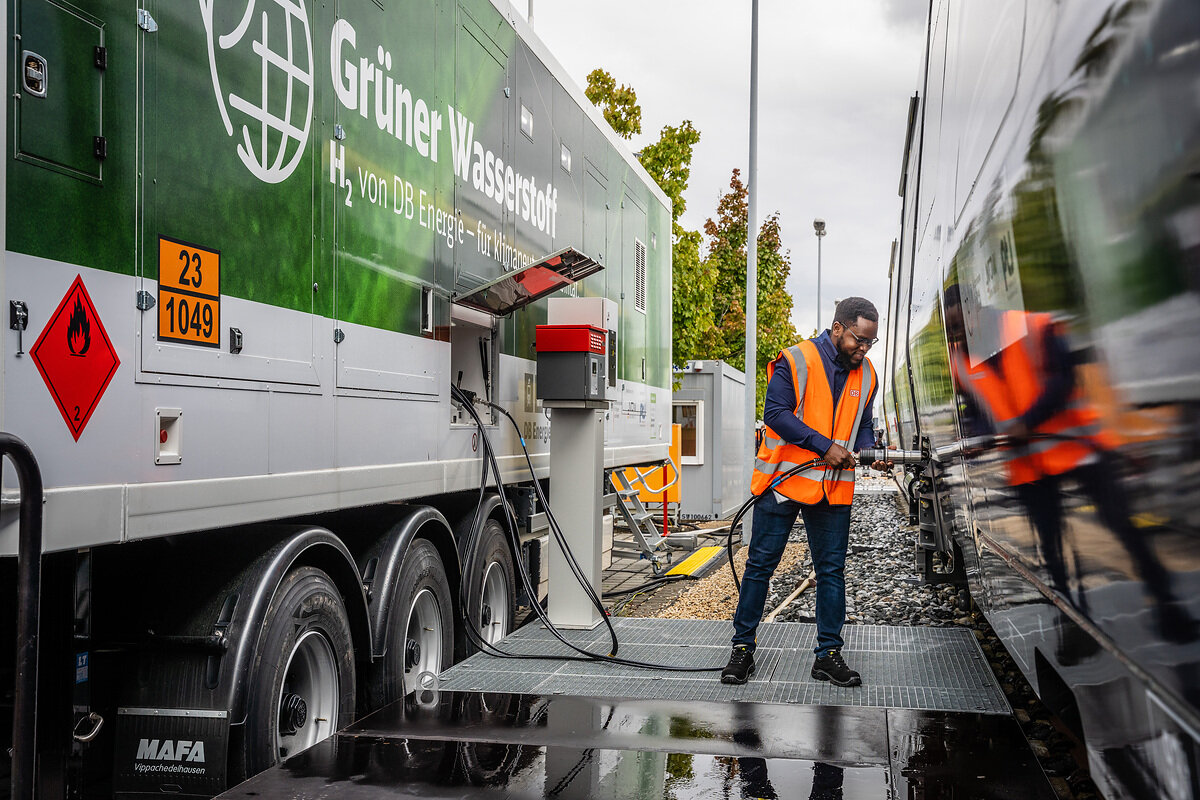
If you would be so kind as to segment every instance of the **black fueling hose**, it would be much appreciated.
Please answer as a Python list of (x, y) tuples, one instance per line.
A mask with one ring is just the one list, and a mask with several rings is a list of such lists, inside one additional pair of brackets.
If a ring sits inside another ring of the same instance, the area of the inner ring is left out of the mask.
[[(505, 519), (514, 551), (519, 552), (519, 538), (515, 526), (515, 516), (508, 504), (506, 491), (489, 437), (472, 405), (475, 398), (469, 393), (455, 390), (459, 396), (455, 399), (465, 406), (480, 428), (485, 448), (485, 459), (497, 477), (497, 486), (505, 506)], [(527, 594), (533, 601), (531, 605), (539, 618), (563, 644), (583, 655), (564, 657), (568, 660), (587, 660), (610, 659), (615, 656), (617, 644), (615, 633), (605, 614), (604, 619), (608, 627), (613, 646), (609, 656), (605, 657), (577, 647), (565, 639), (550, 622), (541, 606), (536, 601), (536, 591), (532, 585), (523, 561), (516, 559), (518, 570)], [(561, 529), (554, 531), (566, 554), (567, 562), (591, 599), (603, 615), (603, 608), (591, 587), (583, 577), (582, 572), (569, 549), (561, 539)], [(467, 624), (469, 635), (481, 649), (499, 657), (522, 658), (541, 658), (550, 656), (540, 656), (508, 653), (485, 641)], [(552, 530), (557, 526), (549, 512), (548, 517), (552, 522)], [(535, 479), (535, 485), (540, 496), (545, 500)], [(506, 413), (493, 404), (486, 404)], [(615, 659), (618, 663), (627, 661), (623, 659)], [(486, 466), (483, 479), (486, 484)], [(472, 529), (479, 529), (477, 523)]]
[[(604, 656), (575, 648), (586, 654), (589, 658), (634, 667), (681, 672), (708, 672), (721, 670), (722, 666), (706, 667), (684, 667), (660, 664), (616, 657), (617, 643), (615, 631), (599, 597), (586, 579), (567, 543), (564, 535), (550, 508), (549, 502), (535, 476), (533, 484), (536, 493), (546, 512), (551, 529), (574, 573), (597, 609), (609, 630), (613, 645), (612, 652)], [(533, 465), (524, 440), (516, 421), (508, 411), (493, 403), (487, 403), (488, 406), (498, 411), (509, 420), (518, 436), (530, 475), (535, 475)], [(543, 621), (549, 629), (551, 625), (547, 616)], [(535, 603), (535, 607), (540, 609), (540, 605)]]
[[(486, 399), (480, 403), (503, 415), (511, 424), (518, 437), (536, 496), (545, 510), (550, 529), (572, 573), (605, 623), (609, 633), (611, 648), (608, 654), (596, 653), (571, 643), (551, 621), (539, 602), (524, 561), (518, 557), (514, 561), (534, 614), (559, 641), (580, 655), (572, 656), (556, 656), (507, 652), (484, 640), (474, 628), (469, 618), (467, 582), (460, 584), (460, 612), (468, 636), (479, 649), (497, 657), (521, 659), (551, 659), (581, 661), (600, 661), (634, 667), (681, 672), (718, 672), (722, 667), (680, 667), (617, 657), (619, 643), (612, 624), (600, 598), (583, 572), (570, 548), (538, 480), (523, 436), (515, 419), (506, 409)], [(484, 452), (479, 499), (466, 548), (468, 563), (464, 565), (463, 573), (470, 576), (475, 540), (482, 528), (479, 513), (486, 488), (488, 469), (493, 472), (504, 509), (505, 522), (514, 554), (520, 555), (520, 539), (495, 452), (485, 426), (474, 406), (478, 399), (475, 395), (451, 385), (452, 398), (463, 407), (472, 418), (479, 430)], [(769, 491), (791, 476), (822, 463), (823, 458), (814, 458), (775, 477), (763, 493), (750, 496), (733, 516), (726, 539), (728, 558), (735, 585), (740, 593), (740, 582), (733, 560), (733, 535), (744, 514)], [(921, 463), (929, 458), (918, 451), (867, 449), (857, 453), (861, 462), (885, 460), (902, 464)], [(638, 591), (675, 581), (661, 577), (629, 592)]]
[(726, 539), (726, 547), (728, 560), (736, 590), (740, 595), (740, 588), (741, 584), (734, 563), (733, 536), (742, 518), (748, 510), (759, 502), (766, 494), (788, 478), (800, 472), (814, 467), (823, 462), (823, 458), (815, 458), (808, 462), (803, 463), (788, 470), (784, 473), (772, 479), (771, 484), (760, 494), (752, 494), (735, 513), (730, 523)]
[[(807, 462), (800, 464), (773, 478), (769, 486), (761, 493), (757, 495), (752, 494), (733, 516), (726, 538), (726, 547), (729, 565), (736, 589), (740, 594), (740, 581), (734, 563), (733, 539), (734, 533), (744, 514), (762, 498), (768, 491), (772, 491), (787, 478), (823, 463), (823, 458), (815, 458)], [(921, 451), (907, 450), (895, 450), (883, 448), (869, 448), (858, 451), (856, 461), (860, 464), (868, 464), (880, 461), (888, 461), (895, 465), (919, 464), (929, 460)]]
[[(609, 654), (596, 653), (580, 647), (569, 641), (550, 620), (546, 612), (537, 601), (537, 594), (524, 563), (520, 558), (514, 559), (524, 588), (531, 601), (532, 610), (545, 627), (564, 645), (579, 654), (574, 656), (559, 656), (511, 653), (485, 641), (472, 627), (467, 613), (465, 623), (468, 634), (480, 649), (500, 658), (573, 660), (577, 661), (601, 661), (633, 667), (682, 672), (703, 672), (718, 671), (723, 667), (683, 667), (659, 664), (617, 657), (619, 644), (615, 631), (599, 597), (587, 579), (569, 547), (537, 479), (524, 439), (514, 418), (506, 410), (494, 403), (484, 402), (486, 406), (499, 412), (507, 418), (516, 430), (537, 497), (545, 509), (551, 532), (561, 549), (566, 562), (590, 600), (599, 612), (609, 632), (611, 647)], [(505, 509), (505, 521), (515, 553), (519, 554), (520, 544), (514, 514), (508, 501), (498, 462), (485, 426), (473, 406), (476, 400), (475, 396), (451, 386), (453, 398), (468, 411), (479, 429), (484, 447), (484, 485), (489, 466), (495, 477), (498, 491)], [(471, 537), (480, 529), (477, 505), (476, 518), (472, 526)]]

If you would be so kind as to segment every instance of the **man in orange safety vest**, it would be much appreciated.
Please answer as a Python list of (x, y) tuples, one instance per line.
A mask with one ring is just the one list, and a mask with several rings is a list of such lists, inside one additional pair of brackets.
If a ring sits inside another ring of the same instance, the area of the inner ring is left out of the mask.
[[(720, 676), (723, 683), (742, 684), (754, 673), (755, 633), (763, 612), (769, 581), (780, 559), (798, 515), (802, 515), (817, 580), (816, 597), (817, 636), (812, 677), (842, 686), (861, 686), (861, 675), (848, 667), (841, 654), (845, 606), (844, 569), (854, 488), (855, 451), (876, 446), (871, 411), (878, 380), (866, 353), (877, 341), (878, 313), (874, 305), (862, 297), (849, 297), (838, 304), (830, 330), (786, 349), (768, 366), (768, 383), (764, 408), (765, 431), (755, 461), (751, 490), (761, 497), (754, 509), (749, 553), (734, 622), (731, 658)], [(788, 469), (816, 460), (821, 462), (781, 481)], [(885, 470), (890, 464), (877, 460), (872, 467)]]

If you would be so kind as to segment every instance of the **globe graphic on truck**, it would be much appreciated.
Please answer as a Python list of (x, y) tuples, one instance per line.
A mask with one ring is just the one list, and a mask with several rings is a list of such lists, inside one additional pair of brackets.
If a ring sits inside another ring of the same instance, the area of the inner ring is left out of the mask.
[(241, 15), (229, 30), (217, 30), (214, 12), (219, 0), (199, 0), (206, 35), (210, 72), (218, 106), (227, 135), (237, 142), (237, 153), (248, 170), (264, 183), (280, 183), (291, 175), (305, 152), (310, 132), (313, 103), (314, 68), (311, 32), (304, 0), (245, 0)]

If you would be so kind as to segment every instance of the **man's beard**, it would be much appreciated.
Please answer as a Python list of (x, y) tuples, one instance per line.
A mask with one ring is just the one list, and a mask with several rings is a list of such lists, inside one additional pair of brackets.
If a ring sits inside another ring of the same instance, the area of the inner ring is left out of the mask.
[(858, 365), (852, 361), (852, 354), (847, 354), (839, 350), (835, 360), (842, 366), (848, 370), (856, 369)]

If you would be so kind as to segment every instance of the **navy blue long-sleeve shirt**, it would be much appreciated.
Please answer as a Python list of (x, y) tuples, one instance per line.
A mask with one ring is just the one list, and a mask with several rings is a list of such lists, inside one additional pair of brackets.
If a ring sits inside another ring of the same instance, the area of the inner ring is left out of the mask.
[[(782, 357), (776, 361), (776, 367), (767, 387), (764, 405), (764, 423), (786, 441), (822, 455), (831, 447), (833, 441), (807, 425), (794, 414), (797, 392), (788, 363)], [(830, 387), (835, 409), (850, 371), (837, 360), (837, 351), (832, 341), (830, 331), (826, 330), (813, 340), (820, 355)], [(869, 396), (857, 437), (852, 450), (857, 451), (876, 446), (871, 413), (878, 387), (876, 382)], [(809, 373), (808, 380), (816, 378)]]

